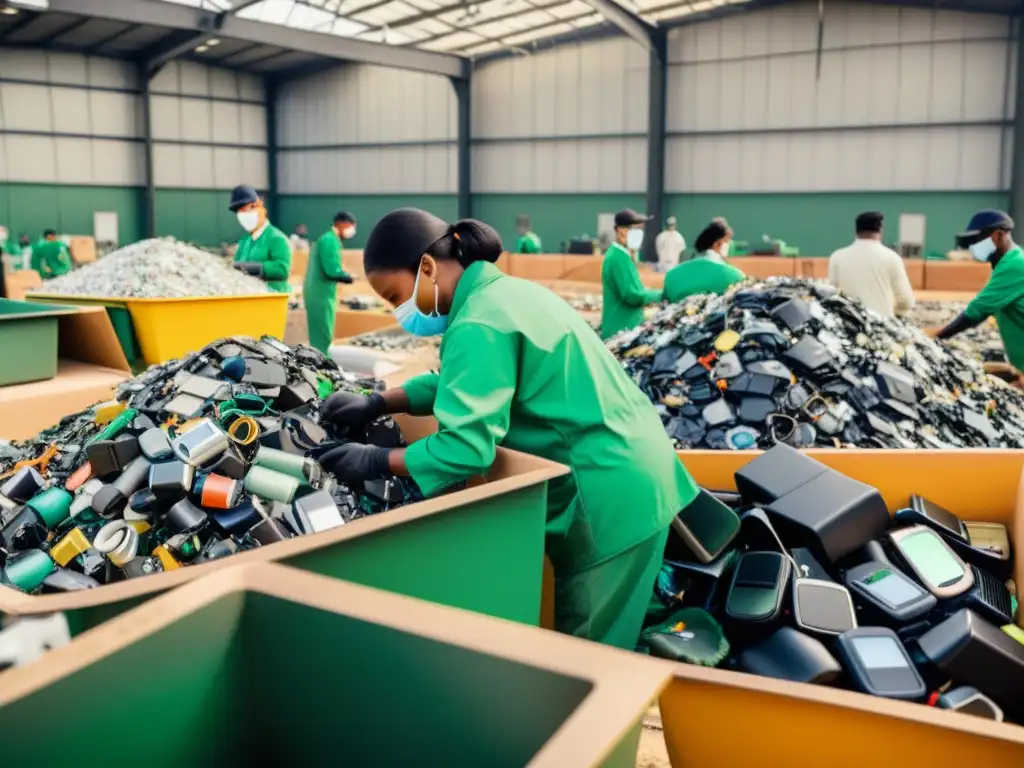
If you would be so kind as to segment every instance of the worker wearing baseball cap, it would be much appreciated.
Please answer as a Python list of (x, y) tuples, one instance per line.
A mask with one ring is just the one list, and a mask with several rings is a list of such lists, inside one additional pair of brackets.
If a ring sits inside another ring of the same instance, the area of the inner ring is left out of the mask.
[(1012, 239), (1013, 221), (1007, 213), (996, 210), (981, 210), (972, 217), (966, 230), (957, 237), (957, 244), (969, 251), (974, 259), (991, 265), (992, 273), (987, 283), (962, 312), (935, 335), (940, 339), (946, 339), (978, 325), (991, 316), (995, 317), (1009, 362), (1018, 370), (1024, 370), (1024, 252)]
[(601, 332), (602, 338), (607, 339), (619, 332), (640, 325), (644, 321), (643, 306), (659, 302), (662, 297), (662, 290), (646, 288), (641, 281), (636, 264), (636, 257), (643, 242), (644, 226), (651, 218), (630, 209), (624, 209), (615, 214), (615, 241), (605, 253), (602, 266), (603, 299)]
[(239, 185), (232, 190), (229, 207), (247, 233), (239, 242), (234, 261), (234, 269), (264, 280), (271, 291), (290, 294), (289, 280), (292, 254), (290, 242), (284, 233), (270, 223), (264, 202), (253, 187), (246, 185)]

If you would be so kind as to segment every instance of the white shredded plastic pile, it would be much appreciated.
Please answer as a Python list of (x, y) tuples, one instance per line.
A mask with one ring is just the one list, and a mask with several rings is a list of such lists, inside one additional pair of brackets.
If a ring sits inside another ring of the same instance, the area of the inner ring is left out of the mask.
[(143, 240), (110, 253), (65, 275), (46, 282), (43, 288), (44, 292), (68, 295), (131, 298), (177, 298), (261, 294), (269, 292), (264, 281), (244, 274), (232, 268), (229, 261), (172, 238), (160, 238)]

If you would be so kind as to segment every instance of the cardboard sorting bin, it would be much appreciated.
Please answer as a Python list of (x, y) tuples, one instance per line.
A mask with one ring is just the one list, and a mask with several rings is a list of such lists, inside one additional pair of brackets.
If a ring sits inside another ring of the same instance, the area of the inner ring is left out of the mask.
[(65, 306), (23, 302), (0, 298), (0, 382), (0, 387), (51, 379), (57, 374), (58, 344), (58, 325), (60, 317), (74, 311)]
[(5, 758), (12, 765), (32, 765), (56, 750), (55, 737), (80, 764), (127, 768), (142, 763), (154, 767), (245, 765), (466, 766), (557, 768), (634, 768), (643, 713), (667, 682), (666, 666), (646, 658), (523, 626), (317, 576), (275, 564), (230, 568), (166, 594), (53, 651), (38, 662), (8, 671), (0, 688), (0, 728)]
[(59, 422), (65, 415), (82, 410), (93, 404), (111, 398), (118, 385), (130, 376), (130, 369), (107, 315), (102, 307), (66, 307), (57, 320), (57, 367), (55, 377), (45, 381), (0, 387), (0, 439), (25, 439)]
[(197, 350), (214, 340), (235, 335), (284, 337), (287, 319), (288, 294), (274, 293), (251, 295), (178, 298), (117, 298), (61, 295), (32, 292), (27, 298), (51, 303), (97, 305), (113, 308), (128, 308), (142, 358), (146, 365), (162, 363)]
[[(20, 615), (65, 611), (75, 635), (167, 590), (233, 565), (267, 561), (283, 562), (305, 570), (521, 622), (538, 624), (540, 612), (547, 482), (568, 472), (562, 465), (500, 448), (487, 478), (463, 490), (367, 517), (325, 532), (295, 538), (201, 565), (194, 565), (79, 592), (32, 596), (8, 587), (0, 587), (0, 613)], [(399, 419), (410, 441), (424, 432), (419, 418)]]
[[(980, 766), (1024, 765), (1024, 728), (910, 703), (900, 702), (822, 686), (805, 685), (719, 670), (674, 664), (674, 678), (660, 700), (665, 739), (673, 766), (735, 765), (780, 766), (827, 766), (831, 768), (944, 765), (965, 762)], [(891, 512), (907, 504), (910, 494), (919, 493), (966, 519), (1008, 524), (1015, 546), (1017, 584), (1024, 584), (1024, 451), (994, 450), (819, 450), (805, 451), (808, 455), (851, 477), (877, 487)], [(690, 451), (678, 454), (698, 483), (713, 489), (735, 489), (733, 473), (760, 452)], [(740, 726), (742, 739), (726, 736)]]

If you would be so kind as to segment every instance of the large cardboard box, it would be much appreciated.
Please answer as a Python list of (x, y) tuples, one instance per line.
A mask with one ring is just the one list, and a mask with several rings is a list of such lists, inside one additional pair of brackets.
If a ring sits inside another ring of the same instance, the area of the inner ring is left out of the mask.
[(991, 274), (991, 269), (990, 265), (974, 262), (952, 262), (926, 261), (924, 265), (924, 289), (931, 291), (960, 291), (977, 292), (985, 285)]
[(70, 251), (75, 263), (80, 265), (88, 263), (95, 262), (97, 258), (96, 242), (94, 237), (90, 236), (81, 236), (75, 235), (70, 237)]
[[(667, 682), (668, 668), (649, 658), (516, 624), (269, 564), (229, 569), (158, 598), (47, 654), (41, 661), (6, 672), (0, 695), (0, 733), (10, 765), (45, 764), (56, 716), (62, 744), (73, 744), (78, 764), (118, 767), (142, 763), (154, 767), (247, 765), (423, 767), (432, 766), (488, 766), (492, 768), (634, 768), (643, 715)], [(115, 723), (125, 724), (114, 743), (98, 737)]]
[[(666, 742), (673, 767), (698, 765), (817, 766), (847, 768), (946, 765), (966, 762), (979, 766), (1024, 766), (1024, 728), (921, 705), (890, 700), (828, 687), (807, 685), (713, 669), (675, 665), (673, 681), (660, 700)], [(1024, 450), (846, 450), (812, 449), (806, 454), (853, 478), (878, 488), (890, 512), (908, 505), (909, 495), (919, 493), (967, 520), (999, 522), (1007, 525), (1014, 543), (1016, 584), (1024, 584), (1024, 474)], [(697, 483), (708, 488), (735, 489), (734, 471), (760, 453), (755, 451), (688, 451), (678, 453)], [(743, 723), (743, 739), (722, 739), (737, 722)]]
[(305, 275), (307, 269), (309, 257), (309, 250), (303, 248), (299, 249), (293, 249), (292, 254), (290, 272), (290, 277), (301, 282)]
[(38, 290), (42, 285), (42, 279), (37, 271), (29, 269), (8, 270), (8, 260), (6, 256), (0, 264), (0, 268), (5, 269), (4, 280), (4, 288), (6, 295), (0, 297), (18, 301), (23, 301), (29, 291)]
[(130, 369), (105, 309), (101, 307), (80, 307), (77, 311), (59, 317), (57, 375), (50, 380), (0, 388), (0, 439), (25, 439), (59, 422), (64, 416), (83, 410), (92, 404), (110, 398), (119, 384), (131, 376)]

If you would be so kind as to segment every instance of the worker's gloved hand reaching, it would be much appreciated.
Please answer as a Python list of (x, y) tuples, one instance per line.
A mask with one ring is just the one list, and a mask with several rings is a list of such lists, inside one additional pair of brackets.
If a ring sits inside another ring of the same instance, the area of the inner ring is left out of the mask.
[(264, 275), (263, 264), (256, 262), (236, 262), (233, 266), (236, 270), (249, 275), (263, 279)]
[(346, 284), (353, 284), (353, 279), (350, 275), (344, 274), (334, 279), (336, 282)]
[(368, 424), (385, 413), (385, 402), (381, 394), (375, 392), (368, 395), (362, 395), (346, 392), (336, 392), (326, 399), (321, 407), (322, 418), (336, 428), (359, 428)]
[(380, 479), (389, 474), (388, 455), (390, 449), (369, 445), (350, 443), (331, 449), (318, 460), (323, 468), (345, 484)]

